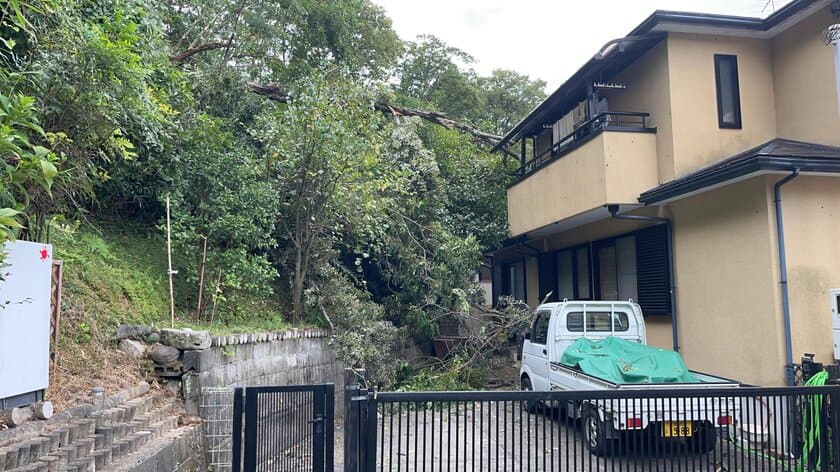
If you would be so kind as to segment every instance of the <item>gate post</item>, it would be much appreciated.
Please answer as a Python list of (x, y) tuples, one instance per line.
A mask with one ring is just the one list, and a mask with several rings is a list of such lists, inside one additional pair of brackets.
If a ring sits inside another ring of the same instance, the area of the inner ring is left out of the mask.
[(345, 372), (345, 412), (344, 435), (344, 472), (360, 472), (363, 465), (364, 451), (362, 447), (366, 424), (365, 420), (366, 414), (367, 391), (361, 385), (365, 379), (365, 371), (347, 368)]
[(233, 407), (232, 430), (232, 472), (241, 472), (242, 462), (242, 440), (243, 436), (242, 425), (242, 421), (244, 401), (243, 388), (239, 387), (234, 389)]
[(362, 441), (364, 472), (376, 472), (376, 466), (377, 428), (377, 417), (378, 403), (375, 390), (369, 387), (365, 402), (367, 407), (364, 420), (365, 428), (361, 435)]

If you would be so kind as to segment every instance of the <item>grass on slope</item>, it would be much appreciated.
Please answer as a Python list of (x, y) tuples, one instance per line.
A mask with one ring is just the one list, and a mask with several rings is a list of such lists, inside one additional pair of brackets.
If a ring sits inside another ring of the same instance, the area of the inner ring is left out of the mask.
[[(131, 361), (115, 349), (111, 338), (118, 323), (147, 324), (161, 328), (170, 327), (170, 319), (165, 242), (156, 229), (109, 222), (97, 222), (96, 230), (85, 224), (73, 230), (53, 229), (52, 237), (55, 258), (63, 261), (62, 321), (58, 352), (59, 362), (53, 371), (48, 395), (59, 408), (87, 395), (91, 387), (102, 384), (110, 394), (140, 380), (150, 366), (144, 361)], [(176, 311), (176, 327), (189, 327), (209, 330), (215, 334), (283, 329), (289, 326), (282, 320), (279, 307), (265, 300), (251, 300), (238, 309), (239, 316), (220, 312), (217, 318), (228, 319), (228, 323), (199, 323), (183, 310)]]

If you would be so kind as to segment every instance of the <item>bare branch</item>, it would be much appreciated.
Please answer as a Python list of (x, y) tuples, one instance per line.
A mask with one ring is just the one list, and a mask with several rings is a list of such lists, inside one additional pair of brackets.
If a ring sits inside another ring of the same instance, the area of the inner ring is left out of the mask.
[(193, 56), (200, 53), (213, 50), (226, 48), (232, 46), (232, 41), (221, 41), (219, 42), (215, 42), (207, 43), (192, 47), (171, 56), (170, 60), (175, 63), (181, 64), (187, 61)]

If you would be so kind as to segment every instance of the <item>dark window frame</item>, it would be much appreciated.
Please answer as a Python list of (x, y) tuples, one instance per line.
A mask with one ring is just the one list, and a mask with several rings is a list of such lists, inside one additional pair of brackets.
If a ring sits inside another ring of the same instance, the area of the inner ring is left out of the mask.
[[(739, 76), (737, 57), (736, 55), (722, 54), (715, 54), (714, 59), (715, 75), (716, 95), (718, 122), (719, 128), (724, 129), (742, 129), (742, 112), (741, 108)], [(735, 116), (734, 122), (728, 122), (724, 120), (722, 104), (721, 64), (731, 61), (733, 72), (733, 80), (732, 87), (734, 94), (733, 100)]]
[[(638, 270), (638, 259), (640, 238), (644, 233), (652, 231), (664, 231), (665, 225), (652, 225), (612, 236), (551, 251), (554, 254), (566, 251), (573, 251), (572, 263), (573, 267), (573, 279), (575, 299), (582, 300), (596, 301), (601, 299), (600, 269), (596, 259), (599, 247), (615, 246), (617, 240), (631, 236), (636, 237), (637, 251), (637, 284), (639, 279)], [(579, 262), (576, 256), (579, 248), (587, 248), (587, 262), (589, 266), (589, 282), (590, 298), (579, 298), (579, 287), (577, 269)], [(655, 317), (664, 316), (670, 316), (670, 307), (666, 310), (651, 309), (646, 302), (643, 306), (643, 312), (645, 317), (651, 316)], [(673, 254), (671, 246), (672, 242), (666, 239), (663, 256), (673, 264)], [(663, 287), (670, 293), (670, 287), (668, 283), (670, 272), (665, 272), (663, 276), (666, 286)], [(633, 300), (639, 303), (643, 296), (641, 293), (637, 293), (638, 300)], [(666, 270), (673, 270), (670, 265)], [(638, 290), (643, 289), (638, 286)]]

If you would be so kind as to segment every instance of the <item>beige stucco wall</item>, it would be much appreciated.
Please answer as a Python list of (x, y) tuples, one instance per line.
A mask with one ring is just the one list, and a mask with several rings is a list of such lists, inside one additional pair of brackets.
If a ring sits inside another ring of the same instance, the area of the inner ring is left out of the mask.
[(607, 98), (610, 110), (630, 112), (649, 112), (648, 126), (657, 128), (656, 139), (658, 178), (658, 183), (663, 183), (673, 179), (674, 175), (673, 146), (673, 135), (671, 123), (671, 91), (669, 83), (668, 52), (668, 42), (663, 40), (653, 48), (620, 73), (615, 80), (628, 86), (624, 90), (607, 90), (600, 92)]
[[(829, 289), (840, 288), (840, 177), (801, 176), (782, 187), (783, 217), (785, 230), (794, 362), (798, 362), (804, 352), (815, 353), (819, 361), (830, 362), (833, 358), (833, 347), (831, 329)], [(768, 186), (781, 177), (768, 177)]]
[[(769, 40), (672, 33), (668, 38), (669, 74), (674, 150), (674, 161), (675, 176), (680, 177), (713, 163), (770, 140), (776, 137), (776, 118), (772, 63)], [(722, 129), (718, 126), (714, 63), (714, 54), (730, 54), (737, 55), (742, 116), (742, 130)]]
[(765, 179), (759, 177), (671, 203), (674, 225), (676, 282), (681, 352), (688, 365), (693, 369), (730, 377), (749, 383), (764, 385), (781, 385), (784, 381), (784, 355), (776, 273), (773, 261), (776, 256), (774, 241), (771, 237), (772, 218)]
[(603, 132), (575, 150), (552, 163), (508, 189), (508, 209), (510, 232), (513, 237), (609, 203), (636, 203), (639, 193), (656, 185), (657, 180), (656, 161), (656, 138), (654, 134), (643, 133)]
[(778, 127), (778, 133), (780, 137), (840, 146), (840, 113), (838, 109), (833, 52), (831, 46), (826, 46), (822, 39), (822, 32), (827, 26), (837, 22), (831, 15), (830, 8), (826, 7), (773, 39), (771, 43)]

